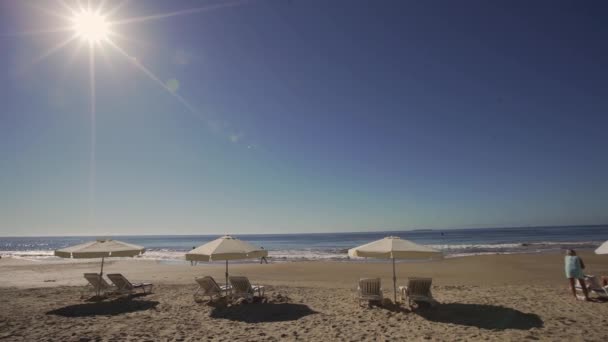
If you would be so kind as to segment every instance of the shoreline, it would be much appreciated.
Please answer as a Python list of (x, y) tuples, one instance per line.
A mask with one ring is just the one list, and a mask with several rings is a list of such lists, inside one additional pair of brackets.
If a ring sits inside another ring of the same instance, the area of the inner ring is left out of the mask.
[[(383, 238), (388, 234), (393, 235), (442, 251), (446, 258), (481, 255), (524, 253), (543, 253), (565, 249), (594, 249), (605, 241), (608, 226), (599, 225), (571, 228), (562, 226), (538, 228), (537, 229), (507, 228), (451, 229), (444, 232), (421, 230), (385, 232), (283, 234), (246, 234), (241, 237), (256, 246), (264, 246), (274, 262), (348, 260), (346, 251), (350, 248)], [(127, 235), (115, 237), (124, 242), (146, 247), (146, 252), (141, 258), (148, 259), (167, 260), (171, 263), (179, 263), (191, 249), (217, 237), (216, 235)], [(90, 241), (92, 237), (66, 237), (10, 237), (0, 238), (0, 257), (14, 256), (29, 259), (52, 259), (54, 250)]]
[[(443, 250), (443, 258), (447, 259), (488, 255), (513, 255), (528, 254), (535, 255), (563, 253), (565, 248), (574, 248), (578, 251), (587, 252), (592, 252), (598, 246), (592, 245), (587, 242), (557, 243), (550, 243), (534, 244), (522, 243), (518, 245), (524, 249), (508, 250), (465, 252), (458, 251), (451, 253), (450, 249)], [(366, 260), (362, 258), (351, 258), (346, 253), (332, 254), (327, 254), (333, 256), (319, 257), (303, 257), (293, 256), (271, 255), (277, 251), (269, 250), (270, 255), (266, 258), (270, 261), (282, 262), (374, 262), (374, 259)], [(37, 262), (59, 263), (69, 260), (53, 256), (53, 251), (0, 251), (0, 258), (23, 260)], [(189, 263), (185, 258), (185, 254), (189, 251), (161, 251), (160, 256), (157, 249), (147, 249), (145, 254), (135, 258), (138, 260), (146, 260), (162, 262), (170, 264)], [(245, 260), (238, 260), (233, 263), (255, 263), (255, 261)], [(556, 247), (541, 249), (533, 248), (537, 246), (547, 246), (547, 245)], [(122, 260), (128, 260), (132, 258), (116, 258)], [(397, 260), (396, 262), (409, 262)], [(81, 259), (77, 262), (82, 262)]]
[[(533, 281), (545, 284), (557, 283), (562, 284), (566, 283), (563, 273), (563, 253), (496, 254), (451, 258), (434, 261), (396, 262), (397, 276), (403, 280), (408, 276), (433, 277), (435, 282), (448, 284), (452, 283), (519, 284)], [(370, 259), (372, 261), (309, 261), (271, 262), (267, 264), (230, 262), (229, 269), (231, 274), (245, 275), (257, 281), (263, 281), (275, 285), (289, 285), (298, 281), (315, 285), (322, 284), (330, 284), (342, 286), (345, 282), (352, 285), (362, 276), (379, 276), (387, 284), (391, 283), (392, 272), (388, 260)], [(61, 259), (51, 262), (30, 261), (12, 258), (1, 258), (0, 263), (0, 272), (4, 274), (0, 281), (0, 287), (16, 287), (21, 288), (59, 286), (80, 286), (86, 283), (82, 277), (83, 272), (99, 272), (100, 259)], [(217, 279), (224, 279), (225, 263), (199, 263), (192, 267), (189, 262), (179, 263), (168, 263), (158, 260), (134, 259), (115, 259), (109, 258), (105, 261), (104, 272), (123, 272), (138, 281), (147, 281), (171, 284), (194, 284), (194, 276), (210, 275)], [(578, 251), (586, 263), (588, 273), (608, 275), (608, 257), (594, 254), (590, 251)]]

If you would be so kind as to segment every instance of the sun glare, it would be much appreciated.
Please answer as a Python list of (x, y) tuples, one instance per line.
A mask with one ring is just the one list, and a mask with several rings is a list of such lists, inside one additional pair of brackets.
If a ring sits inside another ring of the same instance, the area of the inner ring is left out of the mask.
[[(27, 5), (43, 12), (66, 20), (65, 25), (39, 30), (21, 32), (16, 35), (37, 35), (61, 32), (68, 33), (66, 39), (55, 44), (31, 61), (32, 65), (37, 64), (60, 51), (75, 41), (79, 40), (73, 58), (83, 42), (88, 43), (90, 106), (89, 110), (91, 125), (89, 191), (89, 208), (92, 222), (95, 223), (96, 161), (96, 59), (98, 52), (105, 58), (105, 47), (111, 48), (129, 61), (149, 78), (164, 89), (175, 98), (191, 112), (200, 116), (200, 112), (179, 94), (179, 82), (173, 79), (168, 82), (163, 81), (133, 56), (120, 46), (119, 41), (125, 39), (124, 35), (114, 30), (128, 24), (145, 22), (200, 13), (223, 7), (228, 7), (240, 5), (248, 0), (241, 0), (225, 1), (220, 4), (187, 9), (144, 16), (125, 18), (121, 20), (109, 19), (115, 17), (115, 13), (128, 2), (128, 0), (116, 1), (117, 5), (112, 8), (105, 7), (107, 0), (96, 1), (100, 4), (95, 8), (91, 7), (91, 0), (87, 1), (89, 6), (85, 8), (82, 4), (82, 0), (74, 1), (78, 7), (74, 7), (62, 0), (56, 0), (52, 3), (61, 5), (67, 12), (59, 12), (39, 6), (33, 2)], [(230, 138), (235, 143), (241, 139), (236, 135)], [(105, 44), (104, 48), (97, 48), (101, 43)], [(68, 61), (68, 66), (71, 62), (72, 57)]]
[(77, 36), (91, 43), (96, 43), (108, 39), (109, 33), (109, 25), (103, 16), (97, 13), (89, 11), (82, 11), (74, 16), (73, 21), (74, 24), (73, 29)]

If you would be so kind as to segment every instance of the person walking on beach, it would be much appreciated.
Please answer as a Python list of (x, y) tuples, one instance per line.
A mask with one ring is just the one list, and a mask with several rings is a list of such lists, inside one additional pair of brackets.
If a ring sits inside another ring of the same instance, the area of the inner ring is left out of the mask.
[[(260, 264), (264, 263), (268, 264), (268, 262), (265, 256), (262, 256), (260, 260)], [(264, 250), (264, 247), (259, 247), (263, 250)]]
[[(197, 264), (197, 262), (193, 260), (191, 260), (191, 266), (193, 266)], [(197, 247), (195, 246), (193, 246), (192, 249), (193, 250)]]
[(575, 251), (571, 249), (566, 250), (565, 263), (565, 270), (566, 276), (569, 280), (570, 287), (573, 295), (577, 298), (576, 292), (575, 283), (577, 279), (583, 291), (585, 301), (589, 301), (588, 293), (584, 279), (585, 279), (583, 272), (583, 270), (585, 267), (583, 260), (577, 256)]

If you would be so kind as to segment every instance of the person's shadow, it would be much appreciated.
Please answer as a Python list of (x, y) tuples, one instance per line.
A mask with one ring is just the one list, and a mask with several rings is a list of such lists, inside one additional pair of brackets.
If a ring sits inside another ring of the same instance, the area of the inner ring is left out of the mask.
[(66, 317), (83, 317), (103, 315), (116, 315), (139, 311), (143, 311), (155, 308), (160, 303), (157, 301), (135, 300), (120, 298), (110, 301), (94, 302), (83, 304), (79, 304), (71, 305), (49, 311), (45, 314), (50, 315), (56, 315)]
[(522, 330), (526, 330), (543, 327), (544, 323), (538, 315), (531, 313), (525, 313), (508, 307), (489, 305), (473, 304), (449, 303), (447, 304), (441, 304), (429, 309), (416, 310), (415, 312), (419, 315), (430, 321), (455, 324), (469, 326), (473, 326), (484, 329), (495, 330), (515, 329)]
[(304, 304), (278, 303), (256, 303), (254, 304), (248, 304), (236, 305), (228, 307), (217, 307), (212, 310), (209, 317), (235, 321), (239, 321), (249, 323), (272, 322), (293, 321), (309, 315), (317, 313)]

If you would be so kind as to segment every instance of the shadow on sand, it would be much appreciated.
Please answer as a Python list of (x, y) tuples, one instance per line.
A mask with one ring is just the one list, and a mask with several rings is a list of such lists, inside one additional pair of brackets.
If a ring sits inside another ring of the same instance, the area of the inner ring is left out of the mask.
[(434, 308), (422, 310), (415, 310), (416, 313), (430, 321), (478, 327), (483, 329), (498, 330), (512, 329), (525, 330), (542, 327), (544, 323), (538, 315), (530, 313), (526, 313), (510, 308), (499, 306), (475, 304), (471, 304), (449, 303), (450, 304), (440, 304)]
[(99, 296), (95, 295), (91, 297), (87, 298), (80, 297), (86, 302), (100, 302), (108, 300), (110, 298), (115, 298), (114, 301), (129, 299), (131, 299), (146, 296), (150, 294), (140, 293), (133, 293), (135, 294), (121, 295), (117, 295), (120, 297), (113, 297), (111, 296), (116, 296), (116, 294), (109, 295), (103, 295)]
[(46, 312), (47, 315), (56, 315), (66, 317), (82, 317), (104, 315), (116, 315), (139, 311), (143, 311), (155, 308), (160, 303), (156, 301), (132, 300), (129, 298), (120, 298), (110, 301), (91, 302), (91, 303), (71, 305)]
[(278, 304), (270, 303), (259, 303), (255, 304), (249, 304), (237, 305), (225, 308), (215, 307), (209, 316), (213, 318), (218, 318), (249, 323), (271, 322), (292, 321), (297, 320), (308, 315), (317, 313), (305, 305), (301, 304), (282, 303)]

